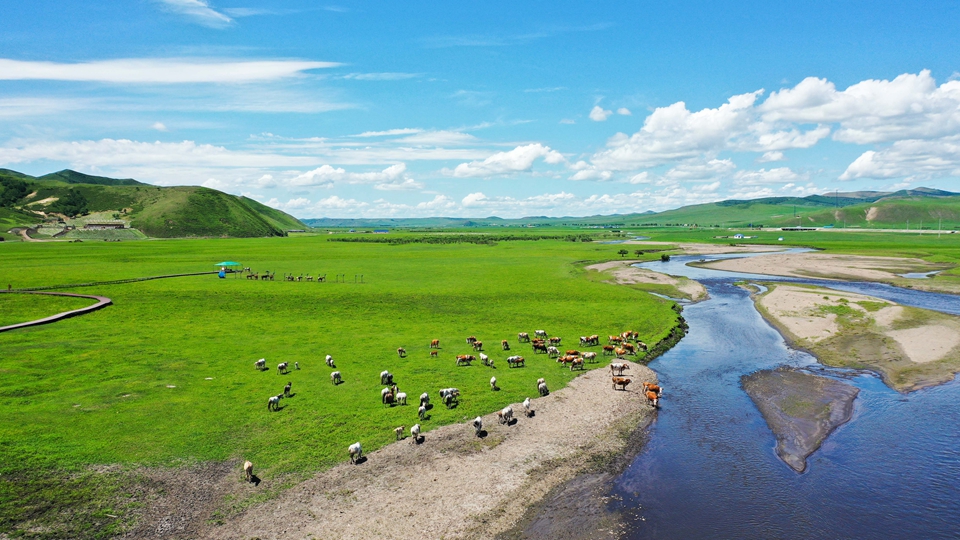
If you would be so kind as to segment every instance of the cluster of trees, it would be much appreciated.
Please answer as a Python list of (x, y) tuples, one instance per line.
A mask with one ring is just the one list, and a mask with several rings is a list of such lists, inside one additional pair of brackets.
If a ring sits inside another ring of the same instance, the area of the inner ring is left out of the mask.
[(525, 241), (548, 240), (561, 240), (575, 242), (590, 242), (595, 238), (591, 235), (490, 235), (486, 234), (474, 235), (464, 235), (435, 235), (390, 237), (376, 236), (358, 236), (330, 238), (329, 241), (345, 242), (380, 243), (395, 245), (418, 243), (435, 244), (447, 244), (466, 243), (492, 245), (502, 241)]
[(12, 207), (30, 192), (29, 188), (27, 183), (21, 180), (13, 178), (0, 178), (0, 207)]
[(61, 213), (69, 217), (73, 217), (88, 213), (88, 201), (84, 195), (79, 191), (75, 189), (69, 189), (66, 194), (48, 206), (47, 209), (51, 212)]
[[(629, 254), (629, 251), (625, 249), (621, 249), (617, 252), (622, 258), (628, 254)], [(670, 260), (670, 256), (666, 254), (661, 254), (661, 261), (666, 262)], [(638, 258), (644, 254), (644, 250), (638, 250), (640, 249), (634, 251), (634, 253)], [(651, 251), (663, 251), (661, 250), (648, 250)]]

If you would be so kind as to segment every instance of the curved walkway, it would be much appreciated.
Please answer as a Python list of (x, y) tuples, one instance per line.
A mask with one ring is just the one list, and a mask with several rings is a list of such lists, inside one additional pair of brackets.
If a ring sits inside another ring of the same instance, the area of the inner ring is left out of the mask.
[(97, 301), (95, 304), (75, 310), (59, 313), (45, 318), (7, 326), (0, 327), (0, 332), (52, 323), (65, 319), (95, 311), (112, 304), (112, 300), (106, 297), (94, 295), (84, 295), (72, 293), (52, 292), (15, 292), (0, 291), (6, 294), (33, 294), (74, 297), (91, 299)]

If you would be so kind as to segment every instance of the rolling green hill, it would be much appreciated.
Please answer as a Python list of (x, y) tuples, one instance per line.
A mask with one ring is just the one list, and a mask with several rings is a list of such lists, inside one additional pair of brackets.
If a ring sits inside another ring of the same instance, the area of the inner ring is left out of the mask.
[(115, 179), (88, 175), (68, 170), (36, 177), (0, 168), (0, 227), (8, 241), (17, 237), (5, 232), (14, 227), (30, 227), (52, 216), (60, 216), (79, 226), (85, 221), (123, 220), (149, 237), (163, 238), (184, 237), (245, 237), (284, 236), (286, 230), (307, 228), (303, 223), (278, 210), (270, 208), (246, 197), (238, 197), (211, 189), (193, 186), (165, 187), (152, 186), (130, 179)]

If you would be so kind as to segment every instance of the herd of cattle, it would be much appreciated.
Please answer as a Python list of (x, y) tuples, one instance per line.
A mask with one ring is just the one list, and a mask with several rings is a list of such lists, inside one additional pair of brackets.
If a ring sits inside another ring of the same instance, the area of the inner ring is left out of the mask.
[[(534, 354), (545, 354), (563, 366), (569, 365), (569, 370), (584, 369), (584, 362), (597, 362), (597, 352), (568, 349), (561, 355), (560, 346), (563, 340), (559, 337), (549, 337), (544, 330), (536, 330), (532, 339), (527, 332), (518, 333), (518, 342), (531, 344)], [(618, 361), (609, 364), (614, 390), (624, 390), (633, 381), (623, 373), (631, 368), (625, 358), (629, 355), (637, 355), (637, 351), (647, 351), (647, 346), (639, 340), (637, 332), (627, 331), (617, 335), (608, 336), (608, 344), (602, 346), (603, 355), (616, 355)], [(381, 402), (384, 406), (407, 405), (407, 393), (400, 391), (390, 370), (380, 372)], [(459, 388), (442, 388), (438, 393), (440, 400), (448, 409), (458, 407), (461, 394)], [(657, 408), (663, 389), (654, 383), (643, 382), (641, 391), (652, 407)], [(471, 335), (465, 341), (477, 354), (483, 366), (494, 367), (494, 360), (483, 352), (483, 342)], [(280, 399), (291, 397), (292, 382), (288, 382), (281, 393), (268, 398), (268, 411), (280, 411)], [(431, 407), (429, 393), (423, 392), (419, 397), (418, 418), (421, 422), (427, 419), (427, 412)], [(331, 381), (337, 387), (343, 382), (342, 373), (337, 369), (332, 355), (326, 355), (325, 364), (335, 370), (331, 372)], [(514, 420), (512, 407), (508, 406), (497, 412), (498, 423), (510, 425)], [(360, 441), (349, 446), (348, 453), (352, 463), (362, 460), (362, 447)], [(579, 346), (586, 347), (601, 345), (599, 335), (580, 336)], [(471, 354), (456, 355), (456, 366), (468, 366), (478, 358)], [(525, 366), (525, 358), (519, 355), (511, 355), (505, 360), (510, 368)], [(544, 378), (539, 378), (536, 383), (538, 393), (542, 398), (550, 393)], [(413, 442), (419, 445), (421, 427), (419, 422), (409, 429)], [(435, 339), (430, 342), (430, 357), (437, 357), (440, 347), (440, 341)], [(528, 418), (533, 415), (531, 399), (527, 397), (523, 402), (524, 412)], [(290, 372), (289, 362), (283, 362), (277, 365), (278, 375), (284, 375)], [(482, 431), (482, 418), (478, 417), (471, 423), (478, 437)], [(266, 360), (262, 358), (255, 362), (256, 370), (267, 371)], [(404, 436), (405, 426), (399, 426), (393, 430), (400, 441)], [(245, 462), (244, 468), (249, 480), (252, 471), (252, 464)], [(501, 340), (502, 351), (510, 351), (510, 343), (506, 340)], [(490, 379), (491, 390), (498, 391), (496, 376)], [(406, 357), (406, 350), (402, 347), (397, 349), (398, 357)], [(294, 370), (300, 370), (299, 363), (294, 361)]]

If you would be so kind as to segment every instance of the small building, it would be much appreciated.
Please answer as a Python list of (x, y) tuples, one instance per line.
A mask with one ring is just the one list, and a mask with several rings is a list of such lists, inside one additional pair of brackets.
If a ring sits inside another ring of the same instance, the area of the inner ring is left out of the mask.
[(744, 235), (742, 234), (736, 234), (732, 237), (735, 239), (743, 239), (744, 237)]
[(388, 234), (389, 232), (388, 230), (382, 229), (373, 230), (374, 234)]
[(110, 230), (123, 229), (127, 226), (124, 222), (121, 221), (117, 222), (91, 222), (84, 225), (84, 230)]

